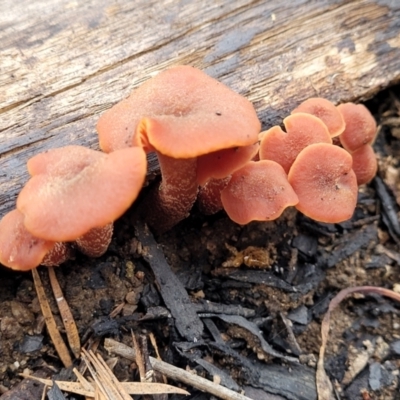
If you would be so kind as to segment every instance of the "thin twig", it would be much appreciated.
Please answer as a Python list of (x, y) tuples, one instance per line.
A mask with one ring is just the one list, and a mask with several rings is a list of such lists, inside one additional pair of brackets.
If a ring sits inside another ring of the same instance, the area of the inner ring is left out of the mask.
[[(154, 369), (155, 370), (160, 372), (170, 378), (176, 381), (180, 381), (186, 384), (225, 400), (252, 400), (249, 398), (241, 394), (214, 383), (206, 379), (190, 373), (180, 368), (174, 366), (163, 361), (160, 361), (150, 356), (150, 361)], [(105, 349), (110, 352), (119, 355), (132, 361), (135, 361), (135, 351), (130, 347), (126, 345), (109, 338), (106, 338), (104, 345)]]
[(32, 273), (35, 286), (42, 313), (45, 319), (46, 325), (51, 339), (60, 358), (66, 369), (72, 365), (72, 360), (69, 354), (68, 349), (58, 329), (55, 321), (49, 304), (39, 275), (36, 269), (32, 269)]
[(68, 304), (64, 297), (53, 267), (48, 267), (48, 270), (50, 282), (57, 304), (65, 329), (69, 345), (75, 357), (79, 359), (81, 348), (80, 340), (78, 330), (76, 325), (72, 314)]

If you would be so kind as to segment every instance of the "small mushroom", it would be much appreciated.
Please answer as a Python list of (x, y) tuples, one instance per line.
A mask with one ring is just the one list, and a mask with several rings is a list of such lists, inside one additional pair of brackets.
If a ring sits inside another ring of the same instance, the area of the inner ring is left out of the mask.
[(303, 102), (296, 108), (292, 112), (292, 114), (300, 112), (305, 113), (311, 114), (321, 119), (327, 127), (330, 133), (331, 137), (335, 137), (339, 135), (344, 131), (345, 127), (345, 122), (341, 114), (335, 106), (335, 105), (328, 100), (323, 98), (309, 98)]
[(376, 122), (375, 120), (367, 108), (363, 104), (346, 103), (338, 105), (337, 108), (344, 118), (346, 126), (345, 129), (339, 138), (342, 145), (345, 149), (351, 152), (355, 151), (364, 145), (372, 143), (376, 136), (377, 130)]
[(260, 144), (256, 143), (248, 146), (225, 149), (211, 153), (198, 157), (197, 166), (197, 180), (200, 185), (197, 199), (197, 203), (200, 211), (206, 215), (212, 215), (223, 209), (221, 198), (221, 190), (225, 188), (230, 179), (232, 173), (243, 166), (249, 161), (253, 159), (257, 156)]
[(4, 215), (0, 222), (0, 263), (9, 268), (16, 270), (26, 271), (35, 268), (41, 263), (43, 259), (55, 246), (55, 242), (41, 239), (35, 237), (27, 231), (23, 223), (24, 217), (18, 210), (14, 210)]
[(279, 217), (286, 208), (297, 204), (298, 198), (288, 181), (287, 176), (283, 168), (278, 163), (268, 160), (256, 161), (249, 161), (245, 166), (234, 172), (228, 184), (221, 192), (221, 200), (224, 208), (230, 218), (235, 222), (239, 224), (246, 224), (252, 221), (270, 221)]
[(376, 156), (374, 151), (371, 145), (367, 144), (350, 153), (353, 160), (353, 164), (352, 168), (356, 175), (357, 179), (357, 183), (359, 186), (363, 184), (369, 183), (376, 175), (378, 166)]
[(162, 178), (160, 185), (149, 192), (148, 197), (144, 199), (142, 211), (148, 223), (159, 233), (166, 231), (187, 216), (196, 198), (198, 189), (198, 157), (225, 149), (252, 145), (257, 142), (260, 124), (253, 106), (250, 102), (221, 83), (195, 68), (187, 66), (178, 66), (165, 70), (146, 82), (133, 92), (130, 97), (122, 101), (103, 114), (97, 125), (101, 147), (106, 153), (122, 147), (141, 145), (147, 152), (155, 151), (158, 157)]
[(324, 143), (316, 143), (308, 146), (299, 153), (288, 174), (288, 179), (299, 199), (296, 208), (308, 217), (321, 222), (332, 223), (336, 223), (344, 221), (350, 218), (353, 214), (356, 205), (358, 189), (356, 176), (352, 168), (352, 157), (348, 152), (337, 146)]
[(223, 206), (221, 199), (221, 192), (228, 184), (231, 178), (230, 174), (229, 176), (221, 179), (211, 179), (202, 186), (200, 187), (197, 199), (197, 204), (199, 209), (202, 214), (207, 215), (212, 215), (222, 210)]
[(331, 144), (332, 140), (325, 124), (318, 118), (310, 114), (299, 112), (286, 117), (283, 122), (287, 132), (283, 131), (279, 126), (275, 126), (268, 130), (260, 134), (260, 148), (259, 155), (261, 160), (271, 160), (280, 164), (288, 174), (290, 168), (300, 151), (310, 144), (322, 142)]
[(17, 198), (17, 208), (24, 216), (24, 225), (29, 232), (36, 237), (55, 242), (61, 242), (74, 241), (87, 233), (94, 228), (105, 227), (102, 229), (111, 230), (107, 226), (124, 213), (137, 197), (145, 178), (146, 168), (146, 160), (144, 150), (138, 147), (123, 149), (107, 154), (79, 146), (68, 146), (61, 148), (55, 149), (36, 155), (28, 161), (28, 171), (32, 176)]
[(198, 157), (197, 166), (197, 180), (199, 185), (203, 186), (211, 179), (223, 179), (228, 176), (236, 170), (240, 168), (255, 157), (259, 150), (259, 143), (255, 143), (247, 146), (229, 148), (206, 154)]

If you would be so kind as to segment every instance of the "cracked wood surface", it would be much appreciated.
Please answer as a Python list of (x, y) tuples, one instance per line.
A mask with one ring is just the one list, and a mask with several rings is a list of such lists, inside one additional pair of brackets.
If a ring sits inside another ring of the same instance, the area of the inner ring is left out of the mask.
[(264, 128), (280, 122), (300, 101), (312, 96), (323, 96), (335, 102), (367, 99), (381, 89), (400, 80), (400, 3), (396, 0), (294, 0), (290, 3), (283, 0), (273, 2), (265, 0), (207, 0), (200, 2), (189, 0), (144, 1), (92, 0), (81, 2), (74, 0), (2, 0), (0, 17), (0, 173), (0, 217), (15, 206), (15, 198), (28, 176), (25, 165), (27, 159), (40, 151), (70, 144), (79, 144), (98, 149), (95, 125), (100, 114), (128, 94), (136, 86), (166, 67), (177, 64), (189, 64), (200, 68), (250, 99), (254, 104)]

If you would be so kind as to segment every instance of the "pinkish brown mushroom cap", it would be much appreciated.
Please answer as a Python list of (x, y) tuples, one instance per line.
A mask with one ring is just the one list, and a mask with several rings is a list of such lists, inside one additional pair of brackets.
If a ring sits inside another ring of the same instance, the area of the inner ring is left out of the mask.
[(331, 144), (332, 140), (325, 124), (318, 118), (310, 114), (300, 112), (291, 115), (284, 119), (284, 123), (286, 132), (282, 130), (279, 126), (275, 126), (267, 131), (260, 134), (261, 139), (260, 144), (260, 159), (271, 160), (280, 164), (288, 174), (290, 168), (300, 151), (309, 145), (314, 143), (318, 143), (322, 142)]
[(54, 241), (49, 241), (41, 239), (35, 237), (27, 231), (24, 225), (24, 215), (17, 210), (13, 210), (5, 215), (0, 222), (0, 263), (9, 268), (23, 271), (30, 270), (37, 267), (42, 261), (45, 256), (55, 245)]
[(210, 179), (222, 179), (226, 177), (236, 170), (240, 168), (255, 157), (259, 149), (259, 144), (257, 143), (251, 145), (225, 149), (209, 153), (197, 158), (197, 180), (200, 185), (204, 185)]
[(292, 111), (292, 114), (299, 112), (311, 114), (321, 119), (327, 127), (330, 133), (331, 137), (335, 137), (339, 135), (344, 131), (345, 127), (345, 122), (341, 114), (337, 109), (333, 103), (326, 99), (322, 98), (310, 98), (301, 103), (299, 106)]
[(323, 143), (317, 143), (309, 146), (302, 150), (291, 167), (288, 177), (291, 185), (298, 196), (299, 201), (296, 208), (308, 217), (321, 222), (332, 223), (336, 223), (344, 221), (350, 218), (353, 214), (356, 205), (358, 189), (356, 176), (352, 168), (352, 159), (350, 154), (340, 147)]
[(363, 104), (345, 103), (339, 105), (337, 108), (344, 118), (346, 125), (345, 129), (339, 138), (342, 145), (348, 151), (353, 152), (359, 148), (366, 144), (371, 144), (375, 138), (377, 131), (376, 121), (375, 120), (367, 108)]
[(145, 178), (146, 170), (146, 160), (144, 151), (138, 147), (124, 149), (108, 154), (78, 146), (67, 146), (39, 154), (28, 161), (28, 170), (33, 175), (19, 195), (17, 201), (17, 207), (25, 216), (24, 222), (26, 229), (35, 236), (46, 240), (57, 241), (72, 241), (81, 236), (91, 229), (109, 224), (123, 214), (137, 197)]
[(198, 69), (188, 66), (177, 66), (168, 69), (151, 78), (138, 88), (127, 98), (114, 106), (100, 117), (97, 126), (101, 148), (107, 152), (142, 143), (147, 151), (155, 149), (165, 155), (176, 158), (191, 158), (225, 148), (250, 145), (256, 142), (260, 124), (252, 104), (245, 98)]
[(278, 163), (268, 160), (254, 162), (252, 161), (248, 162), (245, 166), (233, 173), (231, 179), (226, 187), (221, 191), (221, 199), (225, 210), (230, 218), (235, 222), (239, 224), (246, 224), (252, 221), (269, 221), (278, 218), (287, 207), (297, 204), (298, 198), (288, 181), (287, 176), (284, 170)]
[(375, 176), (377, 172), (378, 166), (376, 156), (374, 151), (371, 145), (367, 144), (352, 152), (351, 155), (353, 160), (353, 164), (352, 168), (356, 174), (357, 180), (358, 185), (369, 183)]

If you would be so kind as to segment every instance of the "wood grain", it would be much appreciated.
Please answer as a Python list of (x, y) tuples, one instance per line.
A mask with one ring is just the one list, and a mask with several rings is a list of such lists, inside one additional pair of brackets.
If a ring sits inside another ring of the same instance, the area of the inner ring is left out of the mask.
[(252, 100), (265, 128), (279, 122), (285, 115), (302, 100), (311, 96), (323, 96), (335, 102), (366, 99), (381, 89), (400, 80), (400, 2), (393, 0), (313, 1), (299, 0), (287, 1), (249, 0), (207, 0), (200, 2), (188, 0), (133, 0), (88, 0), (84, 2), (73, 0), (2, 0), (0, 17), (0, 173), (0, 216), (14, 207), (16, 195), (28, 178), (25, 163), (30, 156), (46, 149), (71, 144), (79, 144), (98, 149), (95, 125), (100, 114), (129, 93), (135, 87), (167, 66), (178, 64), (189, 64), (200, 68)]

